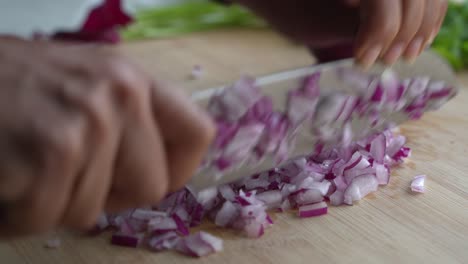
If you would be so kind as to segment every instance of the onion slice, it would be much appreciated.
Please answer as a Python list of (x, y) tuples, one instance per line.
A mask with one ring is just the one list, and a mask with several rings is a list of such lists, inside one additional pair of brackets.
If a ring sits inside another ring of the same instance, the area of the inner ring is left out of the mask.
[(327, 204), (324, 202), (314, 204), (306, 205), (299, 207), (298, 214), (299, 217), (303, 218), (314, 217), (322, 215), (327, 214), (328, 210)]
[(414, 192), (420, 193), (424, 193), (425, 191), (425, 185), (426, 175), (419, 175), (414, 177), (411, 183), (411, 190)]

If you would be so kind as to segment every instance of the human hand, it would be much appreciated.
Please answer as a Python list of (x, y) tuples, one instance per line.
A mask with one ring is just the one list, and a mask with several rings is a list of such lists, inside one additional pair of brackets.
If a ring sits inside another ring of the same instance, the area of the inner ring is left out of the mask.
[(365, 66), (372, 65), (376, 60), (380, 58), (387, 64), (391, 65), (403, 55), (410, 62), (414, 61), (420, 53), (432, 43), (441, 28), (448, 6), (448, 1), (444, 0), (401, 0), (395, 1), (373, 0), (346, 0), (350, 6), (358, 7), (360, 12), (360, 26), (355, 41), (355, 56), (358, 62)]
[(41, 233), (57, 227), (66, 227), (76, 229), (86, 229), (93, 226), (100, 213), (104, 211), (111, 212), (134, 207), (155, 204), (169, 192), (182, 187), (198, 166), (214, 135), (214, 127), (209, 118), (178, 90), (152, 80), (126, 59), (111, 51), (93, 46), (75, 46), (44, 42), (33, 42), (10, 38), (0, 38), (0, 146), (0, 203), (3, 207), (0, 213), (0, 236), (15, 236)]
[[(447, 8), (447, 0), (397, 0), (393, 1), (379, 0), (341, 0), (319, 1), (295, 0), (290, 1), (272, 0), (236, 0), (240, 3), (250, 8), (265, 19), (275, 28), (292, 38), (308, 46), (313, 50), (325, 50), (331, 47), (340, 47), (332, 50), (347, 53), (347, 45), (354, 47), (354, 55), (356, 62), (367, 68), (380, 59), (387, 64), (392, 64), (402, 56), (412, 62), (436, 36), (442, 24)], [(334, 54), (328, 54), (329, 58)]]

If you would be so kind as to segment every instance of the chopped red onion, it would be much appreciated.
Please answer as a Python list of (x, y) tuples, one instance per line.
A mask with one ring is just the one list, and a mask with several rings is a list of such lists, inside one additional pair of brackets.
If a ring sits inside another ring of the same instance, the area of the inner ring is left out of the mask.
[(148, 230), (149, 233), (154, 234), (158, 234), (170, 231), (174, 231), (178, 229), (178, 226), (174, 219), (170, 217), (166, 217), (162, 218), (154, 218), (149, 221), (147, 226)]
[(342, 191), (337, 190), (331, 195), (330, 195), (329, 199), (331, 204), (335, 206), (336, 206), (340, 205), (344, 203), (344, 192)]
[(200, 65), (194, 65), (191, 72), (191, 77), (194, 79), (199, 79), (203, 76), (204, 72), (202, 66)]
[(256, 196), (258, 200), (262, 201), (263, 202), (270, 208), (277, 207), (281, 204), (282, 200), (282, 195), (280, 191), (278, 190), (271, 190), (259, 194)]
[(216, 198), (218, 194), (218, 191), (216, 187), (212, 187), (214, 188), (208, 188), (201, 191), (197, 193), (197, 202), (202, 205), (202, 206), (207, 207), (213, 203)]
[(213, 97), (208, 107), (208, 111), (215, 117), (223, 119), (229, 122), (237, 121), (262, 97), (259, 88), (255, 86), (255, 79), (248, 77), (243, 77), (232, 86), (225, 89), (219, 94)]
[(151, 249), (155, 251), (159, 251), (171, 249), (175, 248), (180, 239), (176, 232), (169, 232), (158, 235), (157, 235), (150, 238), (148, 242), (148, 245)]
[(415, 176), (412, 182), (411, 183), (411, 189), (413, 192), (424, 193), (425, 191), (425, 183), (426, 175), (418, 175), (420, 176)]
[(240, 161), (244, 160), (252, 151), (259, 141), (261, 137), (265, 127), (263, 124), (257, 123), (244, 126), (239, 128), (237, 132), (230, 142), (225, 148), (222, 155), (229, 160)]
[(144, 234), (125, 234), (123, 233), (117, 232), (112, 235), (111, 242), (114, 245), (129, 247), (133, 247), (134, 248), (138, 247), (142, 240), (144, 236)]
[(354, 201), (359, 201), (368, 194), (377, 190), (378, 184), (376, 177), (373, 175), (364, 175), (355, 178), (345, 191), (344, 196), (344, 203), (349, 204), (347, 205), (352, 205)]
[(96, 228), (99, 230), (103, 230), (110, 226), (110, 224), (108, 218), (105, 214), (101, 214), (98, 219), (97, 221)]
[(61, 242), (62, 243), (60, 238), (53, 238), (46, 240), (45, 245), (46, 248), (53, 249), (59, 248), (61, 246)]
[(167, 216), (167, 214), (166, 212), (156, 211), (145, 209), (137, 209), (132, 213), (131, 217), (135, 219), (146, 221), (148, 221), (155, 218), (163, 218)]
[(183, 220), (176, 214), (175, 213), (172, 217), (177, 226), (177, 232), (183, 236), (189, 235), (189, 230), (186, 226)]
[[(175, 249), (191, 256), (203, 256), (221, 250), (222, 240), (202, 232), (189, 235), (189, 227), (198, 226), (206, 216), (218, 226), (239, 230), (249, 238), (261, 237), (272, 222), (266, 210), (275, 208), (283, 213), (295, 207), (299, 217), (311, 217), (326, 214), (328, 209), (326, 199), (333, 205), (352, 204), (377, 190), (378, 186), (389, 184), (391, 167), (401, 162), (410, 155), (410, 149), (405, 146), (406, 138), (389, 130), (353, 142), (352, 139), (368, 132), (363, 126), (363, 131), (354, 131), (349, 122), (351, 118), (359, 117), (374, 126), (393, 127), (380, 118), (391, 111), (401, 111), (411, 117), (418, 117), (426, 111), (426, 106), (437, 107), (451, 96), (453, 91), (443, 83), (422, 78), (407, 79), (400, 81), (394, 73), (385, 72), (381, 77), (354, 72), (342, 69), (338, 71), (338, 76), (357, 89), (358, 95), (331, 94), (324, 102), (320, 102), (319, 72), (310, 76), (296, 89), (289, 93), (285, 112), (274, 111), (271, 98), (264, 96), (251, 78), (244, 78), (212, 97), (207, 110), (217, 122), (218, 132), (215, 140), (203, 162), (202, 167), (220, 171), (247, 163), (252, 164), (269, 155), (280, 161), (285, 161), (283, 165), (229, 184), (197, 192), (188, 187), (169, 195), (152, 209), (141, 208), (116, 215), (109, 215), (100, 217), (98, 223), (100, 231), (110, 225), (118, 229), (112, 239), (112, 243), (135, 247), (140, 243), (142, 236), (141, 231), (146, 231), (149, 247), (154, 250)], [(288, 155), (295, 139), (295, 128), (305, 124), (310, 125), (313, 135), (321, 137), (318, 144), (311, 147), (310, 155), (294, 160), (288, 160)], [(413, 179), (412, 191), (424, 191), (424, 176)], [(343, 124), (344, 131), (335, 128), (337, 123)], [(315, 112), (316, 105), (322, 107), (321, 112)], [(330, 147), (327, 142), (335, 142), (338, 144)]]
[(262, 223), (256, 222), (252, 222), (244, 226), (244, 231), (247, 237), (252, 238), (257, 238), (261, 237), (264, 233), (264, 227)]
[(377, 163), (382, 164), (385, 156), (386, 148), (386, 139), (384, 134), (381, 134), (374, 138), (374, 139), (371, 143), (370, 148), (370, 152), (372, 156)]
[(306, 205), (299, 207), (298, 214), (299, 217), (304, 218), (313, 217), (322, 215), (327, 214), (328, 210), (328, 207), (326, 203), (324, 202), (314, 204)]
[(387, 167), (385, 165), (381, 164), (374, 163), (373, 168), (375, 171), (376, 178), (379, 185), (387, 185), (389, 182), (389, 171)]
[(181, 239), (178, 243), (176, 249), (181, 252), (188, 255), (199, 257), (205, 256), (213, 253), (221, 251), (223, 247), (223, 241), (220, 239), (214, 236), (202, 231)]
[(220, 210), (217, 213), (215, 219), (215, 224), (222, 227), (228, 226), (231, 223), (237, 218), (239, 214), (239, 210), (233, 203), (228, 200), (224, 202), (224, 203)]
[(219, 187), (219, 191), (221, 195), (225, 200), (230, 201), (234, 201), (236, 195), (231, 186), (229, 185), (224, 185)]
[(319, 190), (315, 189), (310, 189), (312, 190), (303, 190), (299, 192), (295, 195), (295, 200), (296, 204), (300, 205), (304, 205), (313, 203), (317, 203), (323, 201), (323, 196)]

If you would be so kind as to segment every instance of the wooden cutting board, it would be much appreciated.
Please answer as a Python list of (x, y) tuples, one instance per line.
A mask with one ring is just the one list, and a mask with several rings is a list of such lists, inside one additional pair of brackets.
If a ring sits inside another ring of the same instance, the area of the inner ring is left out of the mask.
[[(244, 238), (230, 231), (221, 230), (209, 224), (205, 224), (204, 229), (224, 238), (224, 251), (199, 260), (182, 256), (172, 252), (154, 253), (141, 249), (128, 249), (109, 245), (109, 235), (90, 239), (62, 233), (63, 244), (59, 249), (47, 250), (43, 247), (44, 238), (38, 237), (25, 240), (0, 242), (0, 263), (49, 263), (53, 264), (118, 263), (320, 263), (468, 263), (468, 105), (468, 92), (464, 87), (459, 96), (437, 112), (426, 115), (422, 120), (402, 125), (401, 132), (409, 138), (408, 144), (413, 150), (412, 158), (404, 165), (393, 170), (391, 183), (353, 206), (331, 207), (327, 216), (310, 219), (299, 219), (291, 214), (273, 214), (275, 224), (262, 238), (254, 240)], [(197, 34), (181, 38), (128, 44), (120, 48), (144, 67), (152, 75), (172, 81), (175, 86), (191, 91), (219, 85), (234, 80), (244, 73), (260, 75), (307, 65), (314, 62), (305, 49), (290, 43), (268, 31), (247, 31), (243, 30)], [(417, 174), (428, 174), (427, 193), (415, 195), (409, 191), (410, 180)], [(206, 72), (201, 80), (192, 80), (188, 78), (194, 64), (201, 64)], [(468, 86), (468, 73), (458, 75), (464, 84)]]

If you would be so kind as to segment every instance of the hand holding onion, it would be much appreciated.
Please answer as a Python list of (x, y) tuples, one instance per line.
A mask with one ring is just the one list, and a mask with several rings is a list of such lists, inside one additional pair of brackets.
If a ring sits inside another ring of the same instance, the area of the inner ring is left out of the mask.
[[(388, 64), (393, 64), (398, 58), (403, 57), (411, 62), (435, 39), (444, 19), (448, 4), (446, 0), (341, 0), (319, 1), (297, 0), (292, 1), (272, 0), (236, 0), (253, 10), (268, 21), (272, 26), (294, 39), (309, 46), (316, 51), (333, 47), (339, 47), (328, 52), (327, 57), (342, 56), (354, 56), (359, 64), (365, 67), (369, 67), (379, 59)], [(349, 54), (345, 45), (354, 46), (354, 51)]]

